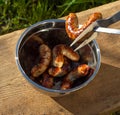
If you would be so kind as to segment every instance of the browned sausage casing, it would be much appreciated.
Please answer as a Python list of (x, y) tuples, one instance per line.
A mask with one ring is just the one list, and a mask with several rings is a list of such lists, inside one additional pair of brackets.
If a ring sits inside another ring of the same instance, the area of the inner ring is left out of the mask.
[(56, 45), (53, 49), (53, 66), (58, 67), (62, 67), (64, 63), (64, 56), (73, 61), (78, 61), (80, 57), (78, 53), (74, 52), (74, 50), (68, 46), (64, 44), (58, 44), (60, 45)]
[(40, 60), (39, 64), (36, 65), (32, 68), (31, 73), (33, 77), (38, 77), (44, 72), (45, 72), (48, 67), (51, 60), (51, 50), (47, 45), (43, 44), (41, 46), (40, 44), (39, 50)]
[(79, 78), (87, 75), (90, 69), (90, 68), (87, 64), (83, 64), (81, 65), (80, 65), (68, 74), (65, 78), (62, 84), (61, 89), (64, 90), (71, 88), (71, 86), (75, 80)]
[(65, 24), (65, 28), (67, 33), (69, 37), (73, 40), (79, 35), (81, 34), (79, 33), (82, 33), (90, 24), (98, 19), (101, 19), (102, 18), (102, 14), (98, 12), (95, 13), (94, 13), (88, 18), (87, 22), (85, 22), (79, 29), (78, 24), (78, 19), (75, 13), (71, 13), (67, 16)]
[(42, 86), (46, 87), (47, 88), (52, 88), (53, 86), (54, 81), (53, 80), (53, 76), (52, 78), (49, 74), (45, 73), (43, 75)]
[(70, 70), (71, 69), (69, 60), (66, 58), (64, 58), (64, 63), (62, 67), (61, 68), (59, 67), (51, 67), (48, 71), (49, 74), (54, 77), (61, 77), (67, 74)]

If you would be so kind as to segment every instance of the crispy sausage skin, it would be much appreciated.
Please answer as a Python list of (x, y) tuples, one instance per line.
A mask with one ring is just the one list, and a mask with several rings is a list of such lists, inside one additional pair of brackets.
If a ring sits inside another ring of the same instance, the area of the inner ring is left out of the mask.
[(69, 37), (73, 40), (79, 35), (81, 34), (79, 33), (82, 33), (90, 24), (98, 19), (101, 19), (102, 18), (102, 14), (98, 12), (94, 12), (96, 13), (93, 13), (83, 25), (79, 28), (78, 25), (79, 27), (78, 23), (78, 19), (75, 13), (71, 13), (67, 16), (65, 24), (65, 28), (67, 33)]
[(64, 90), (71, 88), (72, 85), (75, 80), (81, 77), (82, 77), (86, 76), (89, 72), (90, 68), (88, 65), (84, 64), (83, 64), (81, 65), (80, 65), (68, 74), (65, 78), (62, 84), (61, 89)]
[(68, 59), (64, 57), (64, 63), (62, 67), (61, 68), (59, 67), (51, 67), (48, 71), (49, 74), (54, 77), (61, 77), (65, 75), (71, 70), (70, 63)]
[(33, 77), (38, 77), (44, 72), (45, 72), (48, 67), (51, 60), (51, 50), (47, 45), (43, 44), (41, 46), (40, 44), (39, 51), (40, 59), (40, 63), (36, 65), (32, 68), (31, 73)]
[(60, 45), (56, 45), (53, 49), (53, 66), (58, 67), (62, 67), (64, 63), (64, 56), (73, 61), (78, 61), (80, 58), (79, 54), (73, 51), (73, 49), (68, 46), (64, 44), (58, 44)]
[(54, 84), (53, 76), (52, 78), (49, 74), (45, 73), (41, 76), (43, 76), (42, 82), (42, 86), (46, 87), (47, 88), (52, 88), (53, 86), (53, 82)]

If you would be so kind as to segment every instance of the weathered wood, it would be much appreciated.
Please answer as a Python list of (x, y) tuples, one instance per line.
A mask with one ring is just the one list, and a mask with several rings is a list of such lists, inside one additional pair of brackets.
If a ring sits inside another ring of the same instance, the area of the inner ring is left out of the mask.
[[(99, 72), (93, 81), (87, 85), (87, 86), (80, 90), (71, 94), (61, 97), (52, 98), (41, 93), (36, 90), (23, 78), (16, 65), (15, 60), (15, 49), (17, 41), (24, 30), (20, 30), (1, 36), (0, 37), (0, 114), (5, 115), (19, 115), (17, 114), (23, 115), (21, 114), (30, 115), (28, 114), (35, 115), (45, 114), (68, 115), (77, 115), (79, 114), (84, 115), (88, 115), (105, 114), (115, 109), (119, 109), (120, 105), (120, 49), (120, 36), (116, 35), (100, 33), (97, 39), (99, 45), (101, 50), (101, 55), (102, 59), (100, 71)], [(104, 18), (108, 17), (115, 13), (115, 12), (120, 11), (120, 1), (117, 1), (112, 3), (91, 9), (78, 13), (77, 14), (81, 23), (83, 23), (91, 13), (98, 11), (102, 13)], [(111, 27), (120, 29), (120, 22), (117, 23), (112, 25), (111, 26)]]

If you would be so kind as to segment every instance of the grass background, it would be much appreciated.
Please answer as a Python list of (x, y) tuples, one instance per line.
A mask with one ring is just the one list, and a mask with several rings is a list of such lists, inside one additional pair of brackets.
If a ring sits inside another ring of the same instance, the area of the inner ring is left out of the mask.
[[(68, 13), (73, 12), (78, 12), (91, 8), (105, 4), (116, 1), (118, 0), (0, 0), (0, 35), (8, 33), (13, 31), (16, 30), (20, 29), (25, 28), (39, 21), (47, 19), (55, 18), (59, 18), (63, 16), (68, 15)], [(120, 115), (120, 111), (117, 111), (117, 112), (110, 114), (113, 115)]]
[(67, 13), (73, 12), (77, 12), (82, 11), (87, 9), (105, 4), (110, 2), (117, 1), (115, 0), (0, 0), (0, 34), (4, 34), (16, 30), (28, 27), (29, 26), (32, 24), (45, 19), (58, 18), (64, 16), (69, 14)]

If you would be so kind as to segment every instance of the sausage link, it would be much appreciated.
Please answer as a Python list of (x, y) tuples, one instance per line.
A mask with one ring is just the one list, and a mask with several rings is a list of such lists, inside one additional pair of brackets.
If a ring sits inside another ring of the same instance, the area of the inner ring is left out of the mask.
[(81, 77), (82, 77), (86, 76), (89, 72), (90, 68), (88, 65), (84, 64), (83, 64), (81, 65), (80, 65), (68, 74), (65, 78), (62, 84), (61, 89), (63, 90), (71, 88), (72, 85), (75, 80)]
[(58, 44), (60, 45), (56, 45), (53, 49), (53, 65), (56, 67), (62, 67), (64, 63), (64, 56), (73, 61), (78, 61), (80, 57), (78, 53), (74, 52), (74, 50), (68, 46), (64, 44)]
[(102, 14), (98, 12), (94, 12), (96, 13), (93, 13), (83, 25), (79, 28), (78, 25), (78, 19), (75, 13), (71, 13), (67, 16), (65, 24), (65, 28), (67, 33), (69, 37), (73, 40), (79, 35), (81, 34), (79, 33), (82, 33), (90, 24), (98, 19), (101, 19), (102, 18)]
[(40, 44), (39, 51), (40, 59), (40, 63), (36, 65), (32, 68), (31, 73), (33, 77), (37, 77), (41, 75), (44, 71), (45, 73), (45, 71), (48, 67), (51, 60), (51, 50), (47, 45), (43, 44), (41, 46)]
[(53, 86), (54, 81), (53, 80), (53, 76), (52, 78), (49, 74), (45, 73), (41, 76), (43, 76), (42, 82), (41, 80), (42, 86), (43, 86), (47, 88), (52, 88)]

